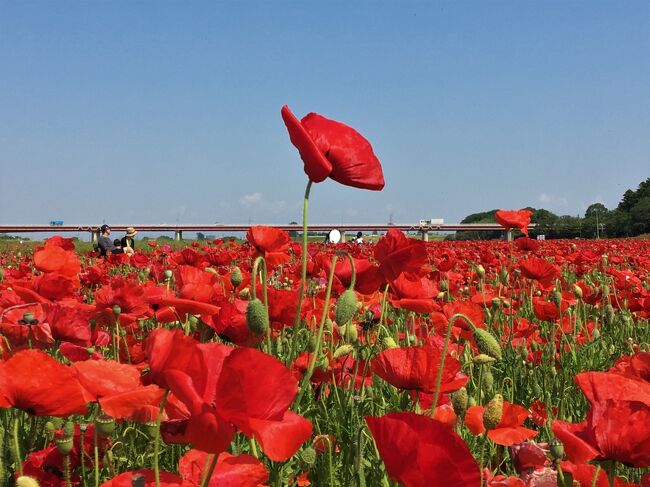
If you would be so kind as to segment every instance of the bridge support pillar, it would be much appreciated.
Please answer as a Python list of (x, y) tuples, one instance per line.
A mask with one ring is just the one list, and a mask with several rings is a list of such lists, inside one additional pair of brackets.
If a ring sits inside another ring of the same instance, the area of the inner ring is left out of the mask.
[(421, 231), (422, 235), (422, 239), (423, 241), (428, 242), (429, 240), (429, 235), (427, 230), (423, 230)]
[(99, 234), (99, 230), (92, 230), (91, 233), (91, 241), (93, 244), (97, 244), (98, 242)]
[(506, 232), (506, 241), (511, 242), (513, 240), (513, 236), (512, 229), (508, 229)]
[(177, 241), (181, 241), (182, 239), (182, 231), (180, 230), (176, 230), (174, 240)]
[(341, 235), (340, 243), (344, 243), (346, 242), (346, 238), (345, 233), (344, 231), (340, 231)]

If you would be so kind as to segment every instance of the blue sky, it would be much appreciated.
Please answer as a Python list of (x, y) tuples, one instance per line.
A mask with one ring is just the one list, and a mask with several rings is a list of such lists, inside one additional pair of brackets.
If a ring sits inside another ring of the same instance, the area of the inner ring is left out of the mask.
[(286, 102), (299, 118), (312, 110), (355, 127), (370, 140), (383, 165), (386, 185), (381, 193), (348, 188), (329, 180), (313, 187), (309, 214), (312, 223), (411, 223), (423, 218), (443, 218), (451, 224), (471, 213), (496, 208), (544, 207), (559, 214), (579, 215), (594, 201), (615, 208), (624, 191), (650, 176), (650, 1), (523, 1), (488, 2), (277, 2), (2, 2), (0, 12), (0, 223), (46, 223), (55, 218), (71, 223), (286, 223), (300, 219), (306, 177), (279, 115)]

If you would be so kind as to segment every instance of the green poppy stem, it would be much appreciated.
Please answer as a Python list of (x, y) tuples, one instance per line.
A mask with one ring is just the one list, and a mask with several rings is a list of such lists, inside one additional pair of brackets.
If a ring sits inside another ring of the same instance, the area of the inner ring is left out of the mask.
[(160, 428), (162, 420), (162, 416), (168, 395), (170, 391), (169, 389), (166, 389), (160, 404), (159, 411), (156, 421), (156, 429), (154, 441), (154, 458), (153, 456), (155, 483), (156, 487), (160, 487), (159, 457), (160, 435)]

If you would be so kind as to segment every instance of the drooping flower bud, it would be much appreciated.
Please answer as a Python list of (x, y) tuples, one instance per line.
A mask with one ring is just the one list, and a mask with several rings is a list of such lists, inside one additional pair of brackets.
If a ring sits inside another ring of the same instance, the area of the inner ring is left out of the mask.
[(349, 322), (345, 325), (338, 327), (338, 333), (344, 340), (353, 342), (357, 340), (358, 336), (358, 331), (355, 325)]
[(316, 460), (316, 450), (312, 447), (307, 447), (300, 453), (300, 457), (303, 462), (308, 465), (312, 465), (315, 464)]
[(473, 357), (473, 362), (479, 365), (482, 365), (491, 363), (496, 361), (496, 359), (490, 356), (483, 353), (477, 355)]
[(346, 289), (339, 297), (336, 303), (335, 312), (335, 319), (338, 325), (344, 325), (350, 321), (356, 313), (358, 308), (358, 303), (356, 293), (350, 289)]
[(557, 438), (553, 438), (549, 443), (550, 450), (551, 456), (554, 460), (559, 461), (563, 459), (564, 455), (564, 447), (562, 442)]
[(340, 346), (334, 351), (333, 358), (335, 359), (343, 356), (347, 356), (348, 355), (354, 351), (354, 346), (350, 344), (345, 344)]
[(234, 288), (236, 288), (242, 283), (243, 279), (242, 273), (240, 268), (236, 266), (232, 269), (230, 277), (231, 284), (232, 284)]
[(476, 272), (479, 278), (483, 278), (485, 274), (485, 268), (482, 266), (484, 265), (479, 264), (476, 269)]
[(316, 335), (315, 337), (312, 333), (310, 336), (308, 340), (306, 349), (308, 353), (313, 353), (316, 351), (317, 345), (318, 345)]
[(474, 340), (480, 353), (485, 354), (497, 360), (502, 360), (502, 350), (497, 340), (486, 330), (479, 328), (474, 328), (473, 334)]
[(70, 421), (67, 421), (63, 426), (63, 431), (65, 436), (68, 437), (72, 437), (74, 434), (74, 422)]
[(483, 415), (483, 423), (486, 430), (490, 430), (495, 428), (500, 422), (502, 417), (503, 411), (503, 398), (501, 394), (496, 394), (493, 399), (489, 401), (485, 408)]
[(382, 344), (385, 349), (388, 349), (397, 348), (398, 346), (393, 337), (391, 336), (387, 336), (382, 339)]
[(576, 284), (574, 284), (572, 288), (573, 292), (577, 299), (582, 299), (583, 297), (583, 291), (581, 287)]
[(109, 437), (114, 431), (116, 426), (114, 418), (110, 416), (105, 414), (100, 414), (95, 420), (95, 426), (97, 433), (100, 437), (105, 438)]
[(269, 321), (266, 309), (263, 303), (257, 297), (248, 303), (246, 310), (246, 319), (248, 327), (254, 334), (260, 335), (265, 334), (269, 327)]
[(494, 383), (494, 378), (492, 372), (488, 369), (483, 372), (482, 381), (482, 385), (483, 391), (487, 393), (491, 391)]

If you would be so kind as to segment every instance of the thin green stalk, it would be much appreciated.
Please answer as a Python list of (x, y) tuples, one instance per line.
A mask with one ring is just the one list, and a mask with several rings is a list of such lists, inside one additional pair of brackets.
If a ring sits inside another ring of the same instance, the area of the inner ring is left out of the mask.
[(203, 476), (201, 480), (200, 487), (207, 487), (214, 471), (217, 462), (218, 456), (217, 454), (212, 454), (210, 460), (210, 454), (206, 458), (206, 468), (208, 465), (208, 461), (210, 462), (208, 468), (204, 469)]
[(19, 431), (19, 420), (18, 413), (14, 419), (13, 430), (13, 436), (15, 452), (16, 460), (18, 467), (19, 475), (23, 477), (22, 457), (21, 459), (19, 439), (18, 437)]
[[(267, 282), (267, 270), (265, 258), (259, 255), (255, 260), (253, 266), (251, 287), (252, 291), (252, 299), (256, 299), (256, 290), (258, 269), (260, 264), (262, 264), (261, 274), (264, 306), (268, 322), (268, 305)], [(266, 346), (268, 354), (272, 354), (271, 341), (271, 329), (269, 325), (266, 331)]]
[(159, 459), (160, 433), (160, 427), (163, 413), (167, 398), (170, 391), (166, 389), (159, 407), (159, 412), (156, 421), (156, 432), (154, 440), (154, 455), (153, 459), (154, 465), (154, 471), (155, 481), (156, 487), (160, 487)]

